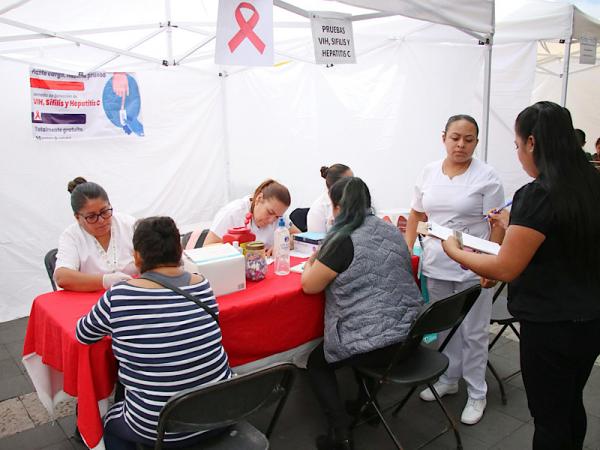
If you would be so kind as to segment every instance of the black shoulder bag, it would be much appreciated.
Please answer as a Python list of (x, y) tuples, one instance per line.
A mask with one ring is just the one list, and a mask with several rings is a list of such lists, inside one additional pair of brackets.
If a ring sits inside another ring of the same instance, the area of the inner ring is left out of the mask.
[(218, 318), (216, 314), (207, 306), (195, 297), (176, 286), (162, 280), (160, 280), (151, 273), (143, 273), (139, 278), (145, 279), (151, 281), (171, 290), (180, 295), (195, 303), (203, 309), (214, 319), (217, 324), (219, 324)]

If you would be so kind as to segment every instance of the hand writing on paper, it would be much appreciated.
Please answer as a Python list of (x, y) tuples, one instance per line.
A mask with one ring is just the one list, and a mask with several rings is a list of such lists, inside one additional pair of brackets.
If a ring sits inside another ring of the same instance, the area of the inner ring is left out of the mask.
[(488, 216), (488, 220), (492, 228), (500, 227), (506, 230), (508, 227), (510, 214), (508, 210), (504, 209), (498, 213), (496, 210), (490, 210), (487, 215)]

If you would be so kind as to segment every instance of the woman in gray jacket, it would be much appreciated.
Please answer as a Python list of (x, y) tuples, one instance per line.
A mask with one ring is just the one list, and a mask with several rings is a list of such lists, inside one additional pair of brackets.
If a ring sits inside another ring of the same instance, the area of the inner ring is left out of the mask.
[(421, 310), (422, 298), (413, 278), (411, 261), (407, 246), (401, 233), (393, 226), (376, 217), (372, 212), (370, 194), (367, 186), (360, 178), (346, 177), (335, 183), (329, 190), (335, 221), (320, 250), (311, 257), (305, 266), (302, 278), (302, 286), (305, 293), (326, 292), (324, 342), (311, 353), (307, 367), (312, 386), (328, 420), (329, 434), (317, 438), (317, 449), (351, 449), (352, 445), (349, 430), (351, 419), (345, 410), (339, 393), (335, 371), (340, 367), (358, 365), (380, 365), (390, 360), (394, 345), (405, 340), (411, 325)]

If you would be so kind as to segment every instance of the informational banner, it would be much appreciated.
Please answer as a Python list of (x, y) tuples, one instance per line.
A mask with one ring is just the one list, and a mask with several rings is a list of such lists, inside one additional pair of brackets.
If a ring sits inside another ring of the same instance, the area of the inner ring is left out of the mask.
[(356, 63), (356, 54), (355, 56), (352, 22), (347, 16), (329, 12), (313, 12), (311, 15), (311, 23), (315, 54), (315, 59), (317, 64), (351, 64)]
[(594, 37), (582, 37), (579, 39), (580, 47), (580, 53), (579, 64), (585, 64), (596, 65), (596, 59), (597, 39)]
[(220, 0), (217, 25), (215, 63), (223, 65), (272, 66), (274, 61), (273, 38), (273, 5), (272, 0), (249, 0), (245, 1), (233, 0)]
[(39, 140), (65, 140), (110, 137), (126, 135), (143, 136), (144, 130), (141, 120), (141, 102), (139, 88), (134, 73), (115, 73), (95, 72), (84, 75), (73, 75), (34, 68), (30, 68), (31, 108), (31, 114), (33, 137)]

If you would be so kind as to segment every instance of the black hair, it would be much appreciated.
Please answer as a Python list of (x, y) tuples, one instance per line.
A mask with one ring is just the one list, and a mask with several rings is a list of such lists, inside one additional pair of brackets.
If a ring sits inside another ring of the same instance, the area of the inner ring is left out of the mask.
[(589, 163), (576, 138), (570, 113), (567, 109), (549, 101), (542, 101), (524, 109), (517, 117), (515, 125), (515, 132), (520, 139), (527, 140), (531, 135), (534, 144), (533, 159), (539, 175), (537, 180), (548, 193), (558, 229), (572, 238), (564, 244), (566, 253), (570, 257), (569, 264), (582, 273), (590, 277), (598, 277), (600, 264), (600, 246), (595, 244), (600, 240), (600, 213), (598, 213), (598, 199), (600, 199), (600, 173)]
[(366, 216), (372, 213), (370, 192), (363, 180), (357, 177), (343, 177), (331, 186), (329, 194), (333, 207), (340, 206), (340, 212), (336, 218), (333, 226), (327, 234), (319, 253), (319, 258), (330, 254), (336, 251), (342, 241), (354, 231), (362, 225)]
[(585, 145), (586, 141), (586, 135), (584, 131), (580, 129), (575, 129), (574, 131), (579, 147), (583, 147)]
[(336, 163), (328, 167), (323, 165), (320, 170), (321, 177), (325, 179), (328, 190), (336, 182), (344, 176), (344, 174), (351, 170), (349, 166), (340, 163)]
[(73, 212), (78, 213), (85, 205), (87, 201), (99, 198), (110, 203), (107, 193), (101, 186), (92, 182), (88, 182), (84, 177), (77, 177), (69, 182), (67, 188), (68, 191), (71, 195), (71, 204)]
[(179, 231), (173, 219), (165, 216), (158, 216), (138, 220), (135, 225), (133, 237), (133, 249), (139, 253), (142, 260), (141, 273), (160, 267), (166, 267), (179, 266), (182, 254), (182, 248)]
[(599, 144), (600, 146), (600, 137), (596, 140), (595, 146), (596, 148)]
[(458, 121), (463, 120), (465, 120), (471, 123), (475, 126), (476, 130), (476, 137), (478, 137), (479, 132), (479, 128), (477, 122), (472, 116), (464, 114), (457, 114), (459, 115), (454, 115), (452, 116), (448, 119), (444, 129), (444, 133), (448, 133), (447, 132), (451, 124)]

